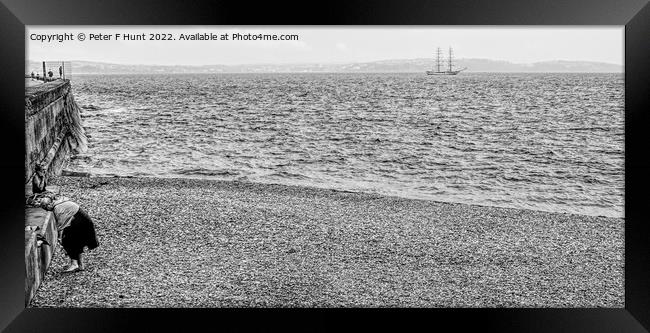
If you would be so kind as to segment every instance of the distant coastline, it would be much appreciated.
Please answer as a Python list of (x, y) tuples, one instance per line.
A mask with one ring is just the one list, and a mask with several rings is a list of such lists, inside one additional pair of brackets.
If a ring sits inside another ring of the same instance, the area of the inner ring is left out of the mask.
[[(75, 60), (71, 60), (74, 74), (207, 74), (230, 73), (421, 73), (432, 68), (432, 59), (420, 58), (353, 63), (306, 63), (284, 64), (204, 65), (154, 65), (132, 64), (118, 64)], [(468, 68), (466, 72), (510, 73), (624, 73), (624, 66), (616, 64), (584, 61), (569, 61), (559, 60), (522, 64), (503, 61), (484, 59), (461, 59), (457, 59), (457, 65)], [(25, 70), (29, 71), (40, 68), (40, 61), (27, 61)]]

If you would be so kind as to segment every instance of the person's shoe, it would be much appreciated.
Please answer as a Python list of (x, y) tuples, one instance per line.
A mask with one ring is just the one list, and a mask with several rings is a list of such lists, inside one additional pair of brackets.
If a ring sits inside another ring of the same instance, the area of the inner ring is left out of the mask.
[(79, 266), (76, 262), (73, 262), (67, 267), (63, 270), (63, 273), (68, 273), (75, 272), (81, 270)]

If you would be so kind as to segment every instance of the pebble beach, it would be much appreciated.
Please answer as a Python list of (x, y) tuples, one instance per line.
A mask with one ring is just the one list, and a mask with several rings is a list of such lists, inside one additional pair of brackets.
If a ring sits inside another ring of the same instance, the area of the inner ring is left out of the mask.
[(304, 187), (243, 182), (177, 178), (59, 177), (51, 180), (49, 184), (59, 186), (62, 193), (78, 203), (94, 219), (101, 247), (84, 255), (85, 270), (77, 273), (60, 273), (68, 262), (59, 244), (49, 272), (29, 307), (624, 307), (624, 219), (449, 203)]

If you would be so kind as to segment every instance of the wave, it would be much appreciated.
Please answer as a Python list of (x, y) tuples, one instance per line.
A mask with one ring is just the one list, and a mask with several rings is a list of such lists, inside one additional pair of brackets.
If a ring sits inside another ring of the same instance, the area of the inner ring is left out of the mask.
[(85, 110), (100, 110), (101, 108), (97, 106), (92, 104), (87, 104), (89, 105), (81, 105), (81, 108)]
[(618, 130), (618, 128), (606, 127), (575, 127), (571, 128), (567, 128), (567, 130), (574, 131), (607, 131)]
[(301, 174), (288, 172), (286, 171), (280, 171), (269, 174), (265, 177), (283, 178), (299, 180), (306, 180), (311, 178)]
[(191, 168), (185, 169), (180, 169), (172, 170), (171, 173), (186, 176), (190, 175), (207, 176), (217, 176), (234, 177), (242, 175), (240, 172), (233, 170), (213, 170), (202, 168)]

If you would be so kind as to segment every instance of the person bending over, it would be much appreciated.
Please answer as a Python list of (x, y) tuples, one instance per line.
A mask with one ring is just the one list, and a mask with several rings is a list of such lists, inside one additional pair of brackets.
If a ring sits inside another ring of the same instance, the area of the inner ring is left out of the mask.
[(84, 210), (80, 208), (78, 204), (65, 197), (56, 197), (43, 197), (40, 202), (41, 207), (49, 211), (53, 211), (56, 221), (59, 241), (66, 253), (70, 259), (70, 265), (64, 269), (64, 272), (71, 272), (83, 270), (83, 266), (81, 258), (85, 245), (91, 250), (99, 246), (94, 225), (91, 219)]

